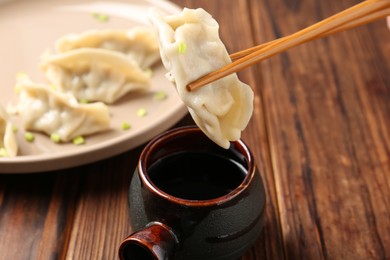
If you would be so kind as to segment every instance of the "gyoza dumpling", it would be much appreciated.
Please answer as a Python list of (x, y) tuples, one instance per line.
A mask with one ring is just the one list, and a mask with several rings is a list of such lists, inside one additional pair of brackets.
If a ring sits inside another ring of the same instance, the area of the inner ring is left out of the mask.
[(12, 157), (16, 156), (18, 151), (18, 147), (16, 139), (14, 134), (12, 122), (10, 121), (9, 117), (4, 108), (0, 105), (0, 157)]
[(91, 30), (78, 34), (72, 34), (66, 35), (57, 40), (56, 45), (56, 52), (64, 52), (79, 48), (101, 48), (120, 52), (125, 54), (130, 58), (137, 62), (140, 67), (144, 69), (148, 68), (160, 59), (158, 42), (152, 29), (145, 27), (135, 27), (129, 30), (115, 30), (113, 29)]
[(44, 56), (41, 64), (41, 68), (44, 72), (48, 80), (62, 91), (72, 93), (78, 100), (95, 101), (102, 101), (106, 103), (112, 103), (129, 92), (135, 90), (144, 89), (148, 89), (150, 85), (150, 74), (143, 70), (133, 61), (127, 59), (125, 55), (113, 51), (91, 48), (82, 48), (63, 53)]
[(180, 97), (186, 105), (195, 122), (204, 133), (217, 144), (225, 148), (230, 146), (230, 141), (238, 140), (248, 123), (253, 111), (253, 92), (250, 87), (239, 80), (235, 73), (191, 92), (187, 90), (186, 86), (193, 81), (230, 63), (231, 60), (224, 45), (219, 37), (218, 31), (219, 27), (217, 22), (203, 9), (194, 10), (185, 8), (181, 14), (163, 17), (153, 10), (149, 11), (149, 19), (155, 29), (159, 39), (161, 57), (165, 67), (170, 73), (170, 79), (175, 82), (178, 93)]
[(18, 81), (16, 85), (19, 95), (19, 99), (17, 107), (18, 112), (22, 118), (23, 123), (26, 130), (43, 132), (50, 136), (54, 134), (58, 135), (63, 142), (67, 142), (79, 136), (84, 136), (104, 131), (109, 129), (110, 123), (109, 111), (107, 106), (101, 102), (85, 104), (78, 103), (72, 95), (59, 92), (46, 85), (34, 83), (30, 80), (25, 78)]

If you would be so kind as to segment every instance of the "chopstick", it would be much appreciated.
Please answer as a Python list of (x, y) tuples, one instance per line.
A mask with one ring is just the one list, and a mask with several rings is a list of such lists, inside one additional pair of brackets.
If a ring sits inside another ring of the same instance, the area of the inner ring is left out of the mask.
[(328, 36), (332, 34), (368, 23), (390, 15), (390, 0), (366, 0), (349, 8), (299, 31), (293, 34), (265, 43), (259, 45), (230, 55), (233, 62), (227, 65), (198, 79), (187, 85), (187, 90), (192, 91), (231, 74), (239, 71), (295, 46), (312, 40)]
[[(318, 39), (324, 37), (349, 29), (363, 25), (376, 20), (387, 16), (390, 15), (390, 10), (386, 9), (384, 10), (378, 11), (359, 18), (352, 21), (336, 28), (330, 30), (322, 34), (317, 36), (316, 39)], [(284, 40), (292, 36), (285, 36), (285, 37), (270, 41), (245, 50), (234, 53), (230, 55), (230, 58), (234, 61), (244, 57), (252, 53), (252, 52), (260, 50), (271, 44)], [(307, 41), (300, 43), (304, 43), (311, 40), (312, 39), (308, 39)]]

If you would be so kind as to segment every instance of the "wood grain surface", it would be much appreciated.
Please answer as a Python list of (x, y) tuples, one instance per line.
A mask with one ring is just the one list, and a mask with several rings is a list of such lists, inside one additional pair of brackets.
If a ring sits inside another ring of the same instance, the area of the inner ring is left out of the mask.
[[(273, 259), (390, 259), (390, 32), (383, 20), (298, 46), (238, 73), (240, 79), (252, 86), (255, 94), (254, 114), (242, 137), (251, 149), (265, 184), (267, 193), (266, 221), (264, 229), (254, 246), (244, 255), (243, 260)], [(127, 195), (130, 179), (143, 146), (111, 158), (79, 167), (44, 173), (28, 174), (0, 174), (0, 260), (59, 259), (116, 259), (119, 242), (131, 232), (128, 222)], [(182, 7), (204, 8), (220, 23), (220, 35), (230, 53), (290, 34), (359, 2), (355, 0), (306, 0), (173, 0)], [(193, 124), (192, 119), (187, 115), (177, 126)]]

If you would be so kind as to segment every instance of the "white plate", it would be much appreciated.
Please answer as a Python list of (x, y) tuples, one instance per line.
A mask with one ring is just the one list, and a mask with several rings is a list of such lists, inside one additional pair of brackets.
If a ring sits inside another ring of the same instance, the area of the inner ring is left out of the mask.
[[(172, 14), (180, 12), (181, 8), (169, 2), (162, 0), (99, 1), (81, 0), (15, 0), (0, 2), (0, 33), (1, 37), (0, 52), (0, 104), (6, 107), (9, 102), (15, 102), (16, 98), (14, 91), (15, 77), (18, 72), (26, 72), (34, 81), (41, 82), (45, 80), (38, 66), (41, 54), (47, 49), (53, 49), (55, 40), (67, 33), (78, 33), (91, 29), (109, 28), (122, 29), (128, 29), (138, 25), (144, 25), (149, 26), (146, 16), (146, 12), (151, 6), (166, 14)], [(40, 172), (65, 168), (84, 164), (109, 157), (131, 149), (146, 142), (156, 135), (172, 126), (186, 114), (187, 110), (179, 98), (174, 87), (165, 77), (166, 70), (159, 63), (153, 70), (152, 88), (148, 94), (137, 94), (131, 93), (114, 104), (109, 106), (112, 116), (111, 129), (106, 132), (87, 137), (85, 145), (61, 144), (54, 144), (46, 135), (36, 134), (35, 142), (29, 143), (24, 138), (24, 131), (17, 116), (11, 116), (14, 123), (19, 129), (17, 134), (20, 150), (19, 155), (14, 158), (0, 158), (0, 173), (25, 173)], [(153, 93), (163, 90), (168, 94), (167, 99), (160, 101), (153, 99)], [(109, 19), (105, 23), (93, 17), (95, 13), (107, 15)], [(138, 108), (145, 108), (148, 113), (145, 117), (136, 116)], [(131, 128), (125, 132), (121, 127), (123, 121), (131, 124)]]

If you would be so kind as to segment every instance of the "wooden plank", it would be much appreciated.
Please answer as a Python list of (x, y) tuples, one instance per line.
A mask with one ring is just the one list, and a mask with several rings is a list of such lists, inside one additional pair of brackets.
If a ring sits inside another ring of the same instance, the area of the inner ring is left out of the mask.
[(67, 242), (69, 235), (68, 231), (72, 225), (73, 203), (76, 196), (79, 179), (76, 173), (70, 176), (64, 171), (57, 171), (38, 175), (32, 174), (22, 175), (0, 174), (0, 259), (11, 259), (15, 260), (24, 259), (58, 259), (62, 257), (66, 251)]
[(55, 183), (53, 185), (53, 191), (50, 195), (50, 202), (48, 206), (47, 213), (44, 219), (44, 223), (42, 227), (42, 236), (39, 240), (39, 246), (36, 259), (64, 259), (68, 245), (70, 235), (70, 231), (73, 225), (73, 222), (75, 210), (75, 204), (80, 186), (80, 175), (83, 171), (75, 171), (71, 173), (65, 170), (57, 174)]
[(78, 199), (66, 257), (68, 259), (116, 259), (120, 242), (129, 234), (130, 230), (128, 222), (128, 202), (127, 191), (129, 187), (130, 180), (137, 163), (138, 157), (141, 149), (139, 148), (127, 153), (85, 167), (83, 182), (81, 183), (79, 199)]
[[(390, 103), (389, 50), (390, 35), (383, 21), (344, 32), (297, 47), (262, 63), (264, 78), (263, 93), (274, 173), (278, 198), (285, 252), (288, 258), (295, 259), (388, 259), (390, 255), (390, 166), (389, 162), (390, 140)], [(254, 1), (251, 9), (254, 22), (257, 43), (287, 35), (357, 3), (353, 0), (335, 1)]]

